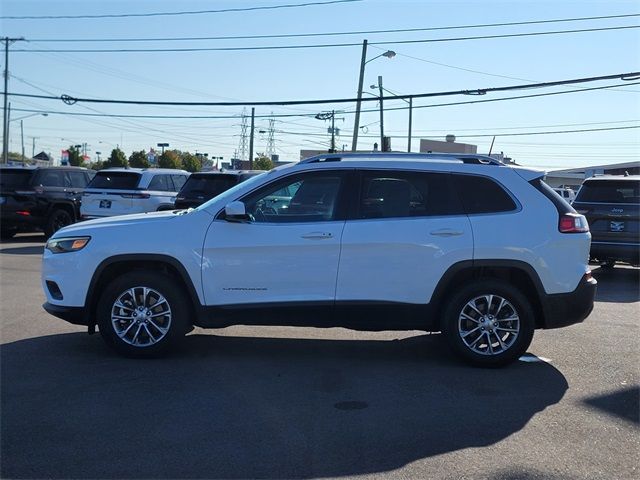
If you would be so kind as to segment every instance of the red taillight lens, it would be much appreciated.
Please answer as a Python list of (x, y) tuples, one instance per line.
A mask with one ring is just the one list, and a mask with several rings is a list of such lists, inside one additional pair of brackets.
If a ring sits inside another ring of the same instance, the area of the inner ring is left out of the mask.
[(29, 216), (31, 215), (29, 211), (16, 211), (15, 213), (18, 215), (25, 216)]
[(568, 213), (561, 216), (559, 222), (559, 231), (562, 233), (582, 233), (589, 232), (589, 228), (586, 219), (583, 215), (572, 213)]

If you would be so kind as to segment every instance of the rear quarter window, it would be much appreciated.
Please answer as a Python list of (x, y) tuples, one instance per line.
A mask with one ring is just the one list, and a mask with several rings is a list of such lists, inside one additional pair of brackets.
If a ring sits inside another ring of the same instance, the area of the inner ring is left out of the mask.
[(137, 189), (139, 181), (141, 175), (134, 172), (113, 172), (99, 171), (89, 183), (87, 188), (114, 189)]
[(461, 175), (455, 174), (452, 179), (454, 187), (457, 192), (467, 214), (475, 214), (509, 212), (516, 210), (517, 206), (509, 194), (505, 191), (503, 187), (493, 180), (487, 177), (472, 175)]

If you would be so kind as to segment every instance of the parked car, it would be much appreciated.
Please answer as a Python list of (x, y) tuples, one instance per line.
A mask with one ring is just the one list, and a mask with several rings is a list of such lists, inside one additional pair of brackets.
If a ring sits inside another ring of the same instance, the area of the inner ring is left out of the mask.
[(606, 268), (612, 268), (616, 262), (623, 262), (636, 266), (640, 265), (640, 175), (623, 176), (617, 175), (603, 175), (586, 179), (579, 190), (573, 205), (578, 212), (585, 215), (589, 223), (593, 238), (591, 245), (590, 256), (592, 261), (599, 262)]
[(43, 307), (53, 315), (94, 330), (96, 324), (105, 341), (123, 355), (145, 357), (165, 353), (194, 326), (218, 328), (236, 324), (346, 327), (361, 330), (410, 330), (441, 331), (454, 352), (475, 365), (498, 366), (514, 361), (526, 351), (536, 328), (556, 328), (582, 321), (592, 311), (596, 285), (588, 266), (590, 235), (586, 220), (542, 181), (543, 172), (508, 166), (490, 158), (473, 155), (419, 154), (343, 154), (321, 155), (250, 178), (194, 209), (96, 220), (66, 227), (48, 241), (43, 257), (42, 282), (47, 302)]
[(566, 187), (556, 187), (558, 188), (554, 188), (554, 191), (560, 195), (564, 200), (571, 204), (575, 200), (576, 194), (574, 190), (570, 188)]
[(188, 179), (189, 173), (183, 170), (165, 169), (110, 168), (98, 171), (84, 192), (81, 209), (82, 219), (91, 219), (119, 215), (150, 212), (174, 208), (176, 195)]
[(192, 173), (187, 181), (180, 190), (177, 195), (174, 208), (179, 209), (194, 208), (209, 200), (217, 195), (242, 182), (264, 171), (259, 171), (245, 170), (243, 171), (226, 171), (222, 172), (218, 171)]
[(0, 167), (0, 193), (1, 235), (2, 239), (9, 239), (20, 231), (43, 230), (47, 238), (64, 226), (74, 223), (80, 218), (80, 202), (83, 191), (95, 173), (94, 171), (78, 167), (7, 167)]

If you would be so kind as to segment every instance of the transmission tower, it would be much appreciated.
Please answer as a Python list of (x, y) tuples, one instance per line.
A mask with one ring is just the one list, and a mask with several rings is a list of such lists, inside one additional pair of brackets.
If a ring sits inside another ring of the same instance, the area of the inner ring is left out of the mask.
[(275, 123), (275, 119), (270, 117), (269, 121), (268, 136), (267, 141), (266, 154), (270, 159), (276, 154), (275, 147), (274, 133), (275, 129), (274, 125)]
[(238, 154), (237, 158), (244, 161), (248, 159), (248, 132), (247, 134), (248, 126), (248, 117), (246, 113), (246, 108), (244, 108), (242, 112), (241, 119), (241, 131), (238, 150)]

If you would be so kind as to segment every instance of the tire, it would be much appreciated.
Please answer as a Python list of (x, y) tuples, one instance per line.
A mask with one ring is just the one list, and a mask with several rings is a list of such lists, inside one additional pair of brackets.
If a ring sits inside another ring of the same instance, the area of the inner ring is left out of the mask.
[(476, 281), (464, 287), (448, 299), (442, 322), (442, 331), (451, 349), (464, 360), (476, 366), (489, 367), (498, 367), (506, 365), (516, 360), (525, 353), (532, 340), (535, 326), (533, 311), (530, 304), (521, 291), (507, 283), (497, 280), (486, 279)]
[(67, 210), (61, 209), (54, 209), (50, 214), (47, 219), (44, 231), (47, 238), (51, 237), (54, 233), (63, 227), (74, 223), (73, 217), (69, 213)]
[(168, 352), (179, 342), (190, 329), (190, 301), (179, 283), (172, 278), (156, 271), (140, 270), (127, 273), (115, 279), (108, 284), (98, 303), (96, 314), (100, 334), (108, 345), (124, 356), (141, 358), (158, 357)]
[(600, 266), (602, 270), (613, 270), (616, 262), (614, 261), (616, 260), (609, 260), (602, 262)]

